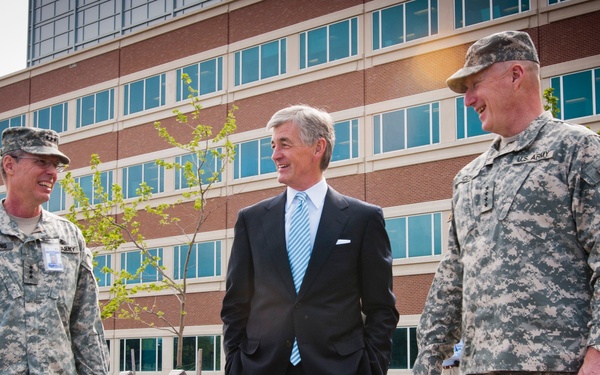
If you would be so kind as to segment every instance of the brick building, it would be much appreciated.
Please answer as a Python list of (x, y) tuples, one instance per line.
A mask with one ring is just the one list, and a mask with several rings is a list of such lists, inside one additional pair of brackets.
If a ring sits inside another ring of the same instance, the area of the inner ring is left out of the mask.
[[(445, 79), (462, 66), (467, 47), (481, 37), (505, 29), (528, 31), (539, 50), (543, 88), (554, 87), (563, 118), (600, 130), (600, 36), (596, 31), (600, 22), (599, 0), (516, 0), (512, 1), (384, 0), (250, 0), (190, 1), (194, 6), (156, 10), (154, 5), (183, 3), (166, 1), (126, 2), (99, 0), (77, 7), (70, 0), (30, 1), (29, 68), (0, 78), (0, 130), (14, 125), (53, 128), (61, 133), (61, 149), (73, 160), (69, 169), (82, 186), (90, 186), (90, 154), (99, 153), (104, 180), (122, 185), (127, 196), (134, 197), (136, 183), (142, 179), (154, 188), (154, 203), (173, 201), (182, 194), (177, 173), (155, 166), (155, 159), (178, 160), (186, 155), (159, 139), (152, 123), (159, 120), (182, 138), (185, 134), (174, 122), (172, 110), (185, 107), (187, 92), (181, 88), (179, 76), (187, 72), (200, 93), (202, 123), (218, 126), (224, 122), (227, 111), (236, 105), (237, 132), (230, 138), (238, 147), (238, 155), (210, 194), (211, 215), (201, 229), (196, 255), (210, 261), (199, 264), (191, 280), (186, 331), (186, 363), (194, 364), (196, 349), (203, 348), (204, 373), (223, 373), (224, 363), (221, 342), (220, 302), (224, 294), (226, 266), (238, 209), (284, 191), (276, 181), (265, 124), (274, 112), (291, 104), (303, 103), (324, 108), (335, 117), (337, 141), (333, 161), (326, 174), (327, 182), (339, 192), (383, 206), (394, 255), (394, 288), (401, 317), (394, 339), (394, 355), (390, 374), (408, 374), (416, 354), (416, 326), (436, 267), (445, 249), (453, 177), (459, 169), (487, 148), (493, 136), (482, 132), (476, 113), (464, 109), (463, 98), (445, 87)], [(134, 321), (112, 318), (104, 322), (110, 349), (113, 375), (129, 368), (129, 348), (137, 349), (138, 374), (165, 374), (173, 367), (174, 336)], [(142, 231), (169, 271), (178, 269), (181, 238), (176, 228), (158, 227), (155, 221), (144, 222)], [(140, 253), (127, 244), (113, 253), (101, 252), (97, 255), (101, 300), (108, 300), (111, 277), (100, 272), (101, 265), (130, 270), (140, 261)], [(46, 208), (62, 215), (74, 202), (57, 187)], [(169, 316), (177, 313), (166, 308), (174, 297), (163, 292), (140, 300), (157, 301)], [(136, 283), (156, 281), (156, 275), (147, 272)], [(175, 214), (184, 218), (188, 211), (184, 204)], [(143, 13), (142, 22), (133, 15)]]

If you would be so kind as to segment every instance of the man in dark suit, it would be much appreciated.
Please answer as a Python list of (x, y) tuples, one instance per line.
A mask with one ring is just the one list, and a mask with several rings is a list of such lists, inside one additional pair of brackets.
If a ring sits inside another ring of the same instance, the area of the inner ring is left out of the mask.
[[(327, 185), (323, 176), (331, 158), (334, 141), (333, 121), (328, 113), (311, 107), (300, 105), (279, 110), (266, 125), (272, 133), (272, 158), (277, 166), (279, 182), (288, 186), (284, 193), (241, 210), (238, 215), (227, 275), (227, 287), (221, 314), (224, 325), (225, 372), (229, 375), (355, 375), (386, 374), (390, 363), (391, 341), (398, 319), (392, 287), (392, 255), (381, 208), (340, 194)], [(296, 233), (293, 213), (297, 206), (308, 206), (306, 234), (307, 250), (305, 271), (300, 271), (294, 253)], [(305, 197), (299, 201), (298, 192)]]

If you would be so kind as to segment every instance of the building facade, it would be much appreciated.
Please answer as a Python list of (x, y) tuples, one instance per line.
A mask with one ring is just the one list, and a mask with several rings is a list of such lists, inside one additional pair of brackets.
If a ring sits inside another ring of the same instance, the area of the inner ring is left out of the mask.
[[(40, 13), (30, 25), (30, 42), (29, 68), (0, 78), (0, 130), (13, 126), (49, 127), (61, 133), (61, 148), (73, 160), (69, 170), (91, 196), (90, 154), (99, 154), (105, 185), (120, 184), (127, 199), (137, 196), (135, 189), (142, 180), (154, 189), (151, 204), (175, 201), (184, 190), (179, 173), (156, 165), (154, 160), (185, 161), (186, 155), (159, 138), (153, 124), (159, 120), (180, 137), (186, 135), (175, 123), (172, 110), (187, 108), (187, 93), (179, 77), (187, 73), (200, 96), (202, 122), (216, 127), (224, 122), (228, 110), (236, 105), (237, 132), (230, 138), (237, 146), (237, 156), (209, 193), (211, 213), (201, 230), (193, 253), (198, 262), (191, 274), (185, 332), (185, 362), (193, 369), (197, 349), (203, 348), (203, 373), (223, 374), (222, 329), (219, 313), (225, 286), (225, 272), (238, 209), (284, 191), (277, 181), (265, 124), (274, 112), (291, 104), (304, 103), (325, 109), (335, 118), (336, 139), (333, 160), (326, 174), (327, 182), (339, 192), (382, 206), (393, 251), (394, 288), (401, 317), (394, 338), (391, 374), (408, 374), (416, 355), (416, 328), (435, 269), (445, 250), (453, 178), (460, 168), (486, 149), (494, 136), (482, 132), (476, 112), (464, 107), (463, 97), (447, 89), (444, 80), (463, 65), (467, 47), (480, 37), (503, 30), (527, 30), (539, 50), (543, 88), (554, 87), (561, 118), (600, 130), (600, 35), (595, 31), (600, 23), (600, 2), (596, 0), (453, 0), (303, 0), (238, 0), (204, 1), (88, 1), (80, 8), (73, 7), (74, 0), (48, 1), (38, 4), (32, 0), (30, 14)], [(164, 374), (173, 368), (176, 338), (170, 333), (115, 316), (104, 322), (111, 353), (112, 374), (131, 369), (130, 349), (135, 349), (137, 374)], [(155, 221), (141, 223), (146, 240), (175, 279), (180, 278), (182, 237), (177, 228), (160, 227)], [(96, 260), (102, 303), (108, 299), (112, 277), (99, 271), (103, 266), (134, 271), (143, 259), (130, 243), (112, 252), (99, 251)], [(57, 186), (46, 209), (64, 215), (74, 201)], [(174, 297), (165, 292), (141, 298), (168, 307)], [(145, 272), (133, 285), (158, 281), (157, 273)], [(127, 11), (142, 6), (147, 15), (127, 18)], [(173, 214), (186, 218), (187, 206)], [(42, 26), (53, 27), (55, 32), (42, 33)], [(153, 4), (166, 11), (152, 14)], [(53, 46), (43, 47), (41, 40), (52, 41)], [(85, 9), (94, 14), (84, 22)], [(163, 310), (174, 319), (177, 311)], [(84, 33), (84, 24), (96, 31)]]

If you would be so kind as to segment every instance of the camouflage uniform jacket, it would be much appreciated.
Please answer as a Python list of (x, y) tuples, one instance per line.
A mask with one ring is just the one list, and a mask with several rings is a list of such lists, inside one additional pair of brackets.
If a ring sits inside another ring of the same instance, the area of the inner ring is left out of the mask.
[[(18, 374), (43, 375), (50, 374), (73, 375), (99, 375), (108, 374), (108, 353), (99, 312), (97, 284), (93, 273), (91, 252), (86, 247), (81, 233), (77, 227), (65, 219), (44, 210), (35, 231), (29, 237), (20, 231), (0, 203), (0, 344), (0, 374)], [(54, 249), (58, 250), (64, 272), (46, 271), (42, 249), (45, 243), (54, 243)]]
[(453, 344), (463, 338), (464, 342), (461, 365), (461, 373), (484, 373), (492, 371), (532, 371), (577, 372), (582, 364), (587, 345), (600, 344), (600, 283), (596, 284), (600, 269), (600, 137), (582, 126), (568, 124), (552, 118), (549, 112), (544, 112), (514, 141), (499, 152), (499, 137), (494, 141), (492, 147), (460, 171), (454, 179), (453, 210), (450, 228), (448, 249), (437, 270), (418, 329), (419, 354), (413, 369), (414, 374), (440, 374), (442, 360), (452, 355)]

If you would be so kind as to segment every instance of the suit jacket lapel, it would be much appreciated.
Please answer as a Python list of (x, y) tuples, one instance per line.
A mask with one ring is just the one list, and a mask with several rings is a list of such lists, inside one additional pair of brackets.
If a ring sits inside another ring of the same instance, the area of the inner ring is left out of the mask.
[(280, 275), (284, 285), (295, 298), (296, 294), (288, 258), (285, 234), (285, 213), (286, 193), (285, 192), (274, 198), (266, 207), (267, 213), (261, 218), (263, 235), (267, 244), (267, 251), (271, 257), (275, 268)]
[(301, 298), (306, 292), (317, 277), (330, 254), (334, 248), (338, 239), (348, 220), (348, 218), (342, 211), (349, 206), (343, 196), (329, 186), (326, 196), (311, 257), (308, 266), (298, 297)]

